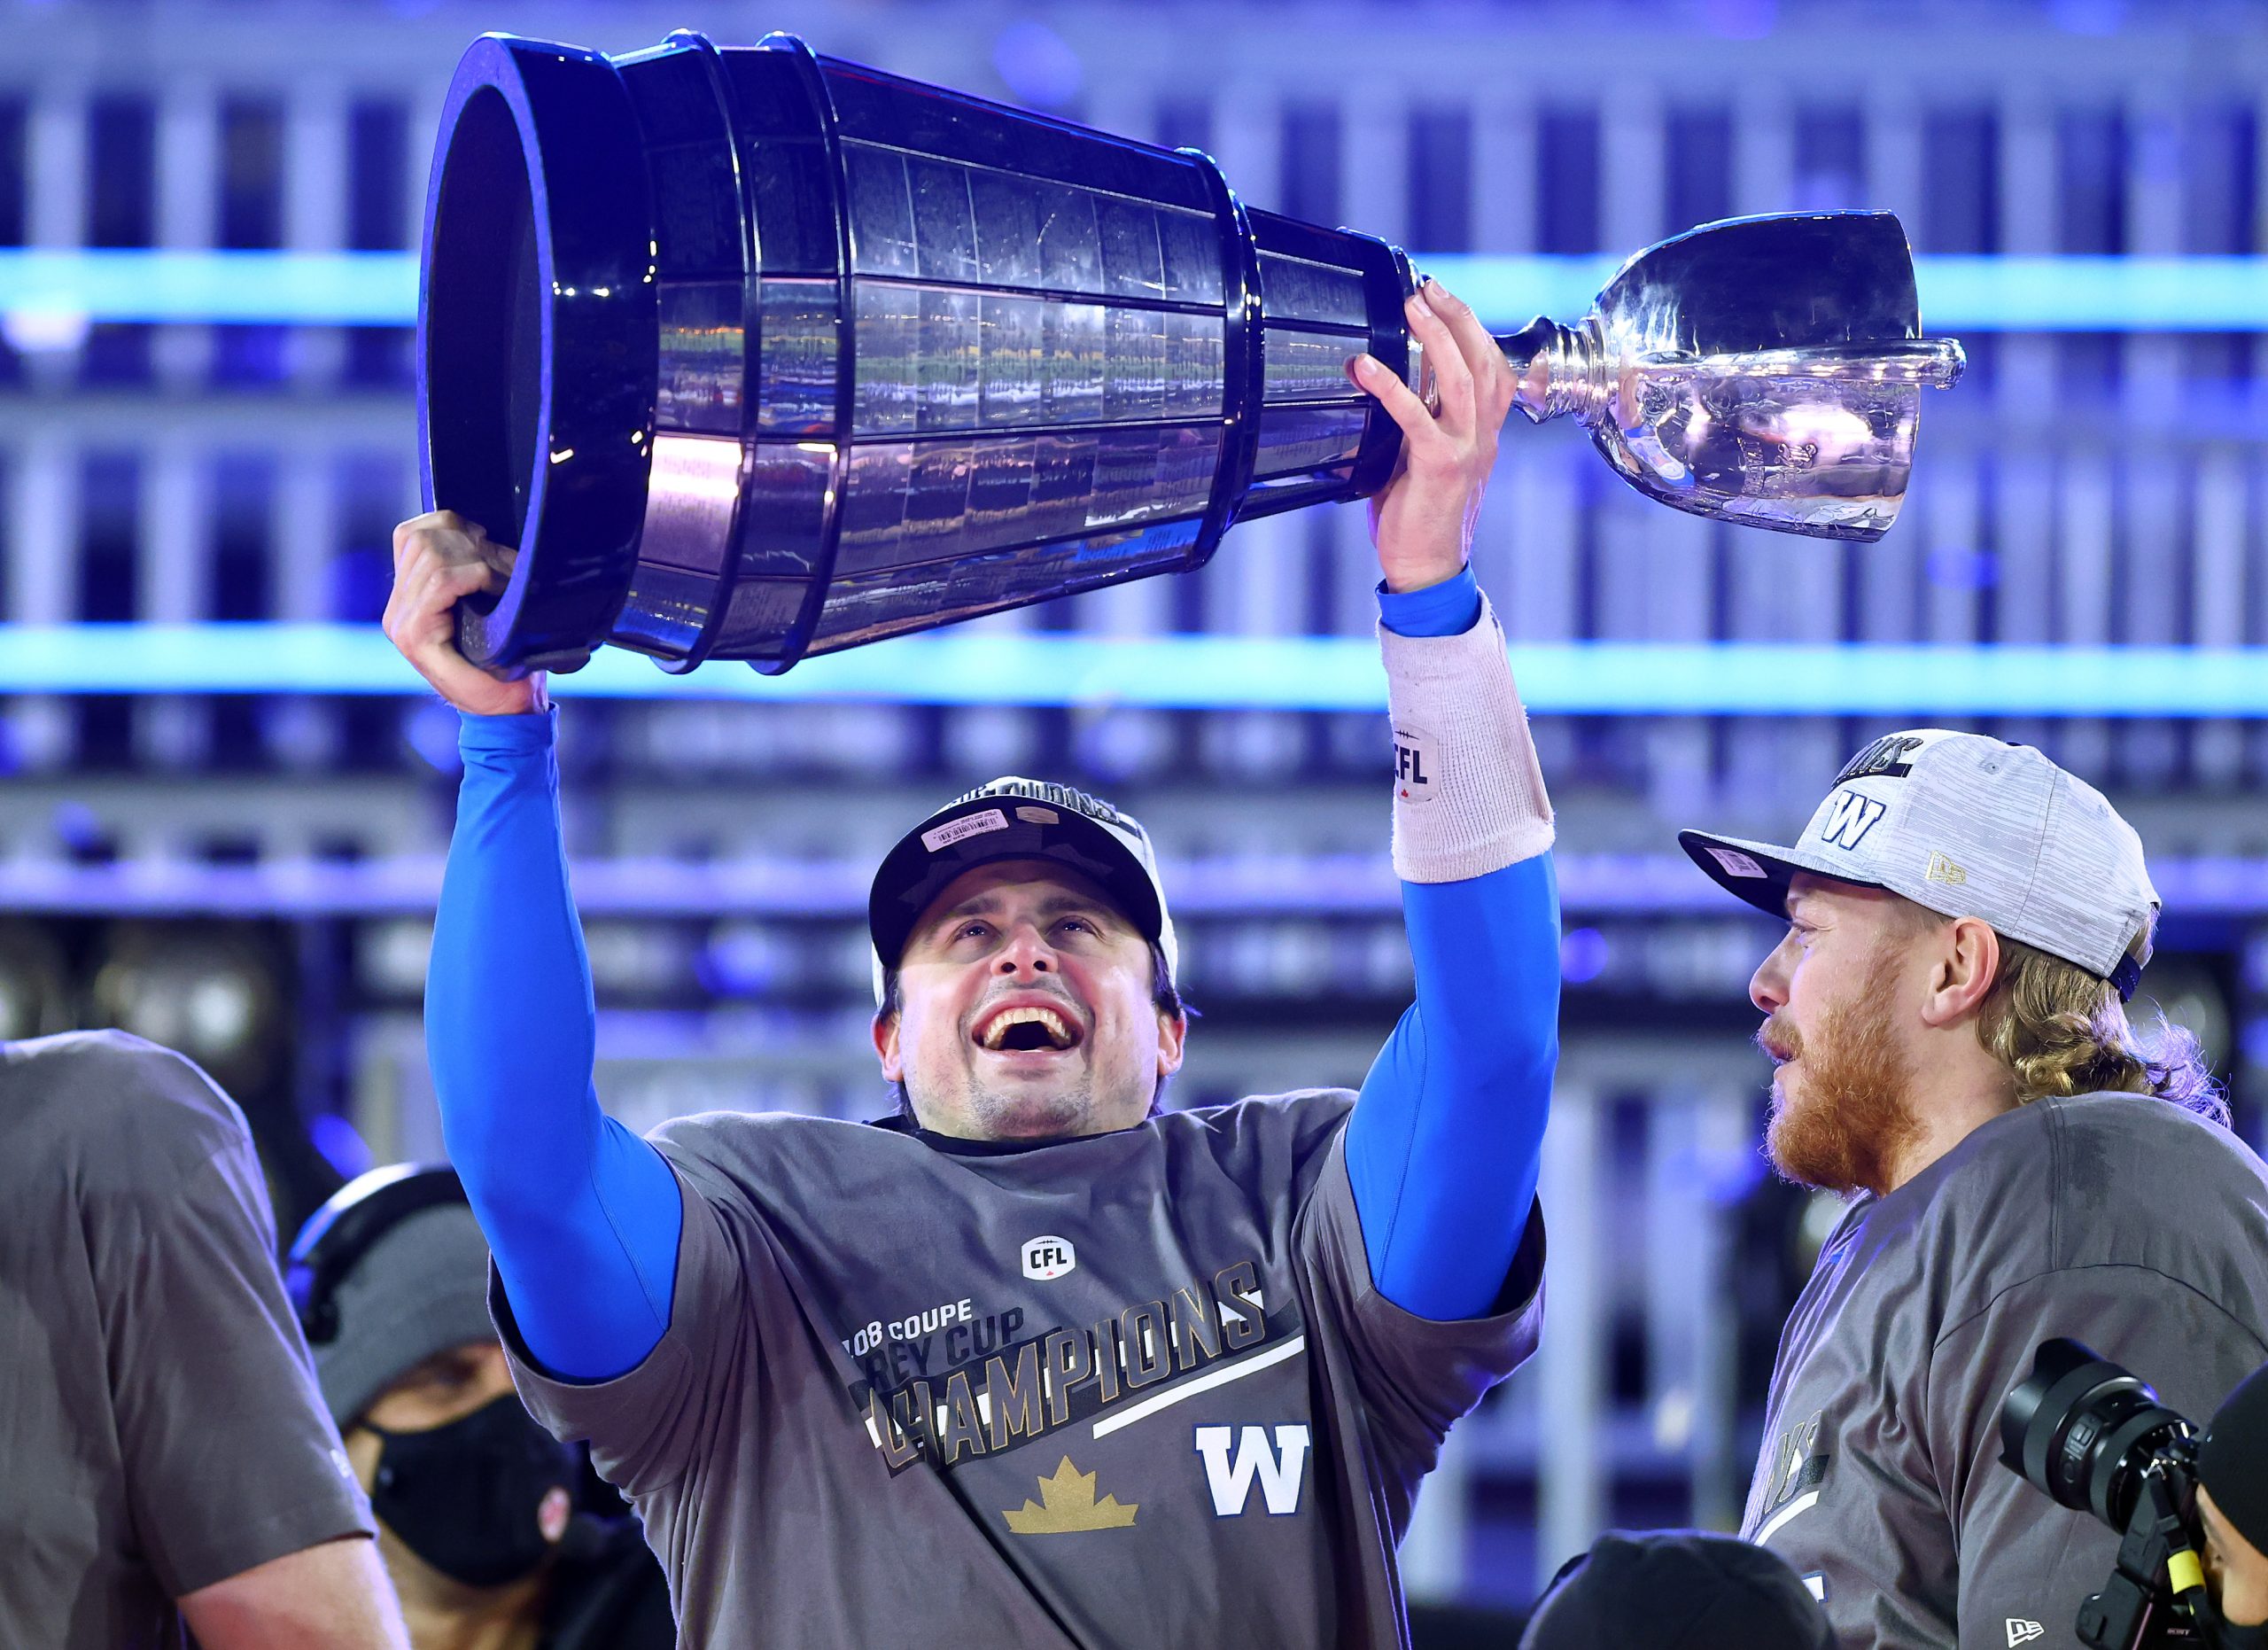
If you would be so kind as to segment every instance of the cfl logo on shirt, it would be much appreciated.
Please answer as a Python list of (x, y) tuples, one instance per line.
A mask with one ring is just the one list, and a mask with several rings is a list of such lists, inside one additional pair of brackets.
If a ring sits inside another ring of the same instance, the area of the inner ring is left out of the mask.
[(1028, 1241), (1022, 1245), (1021, 1267), (1025, 1278), (1036, 1280), (1050, 1280), (1066, 1274), (1076, 1268), (1076, 1248), (1069, 1240), (1052, 1235), (1042, 1235)]
[(1247, 1513), (1254, 1484), (1259, 1487), (1267, 1514), (1274, 1517), (1298, 1512), (1309, 1444), (1309, 1428), (1303, 1424), (1281, 1424), (1274, 1427), (1210, 1425), (1194, 1428), (1194, 1448), (1203, 1460), (1208, 1486), (1217, 1517), (1239, 1516)]

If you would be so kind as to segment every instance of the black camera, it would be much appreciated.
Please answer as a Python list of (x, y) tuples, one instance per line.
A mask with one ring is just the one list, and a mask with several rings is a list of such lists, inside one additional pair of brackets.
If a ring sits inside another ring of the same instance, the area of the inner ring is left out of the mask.
[(2067, 1508), (2090, 1513), (2124, 1536), (2106, 1588), (2086, 1599), (2075, 1623), (2078, 1638), (2092, 1650), (2142, 1650), (2151, 1646), (2202, 1645), (2206, 1641), (2191, 1613), (2205, 1583), (2198, 1551), (2202, 1538), (2195, 1511), (2196, 1428), (2189, 1420), (2163, 1405), (2150, 1385), (2076, 1341), (2058, 1338), (2039, 1347), (2031, 1375), (2007, 1396), (2000, 1411), (2001, 1463)]

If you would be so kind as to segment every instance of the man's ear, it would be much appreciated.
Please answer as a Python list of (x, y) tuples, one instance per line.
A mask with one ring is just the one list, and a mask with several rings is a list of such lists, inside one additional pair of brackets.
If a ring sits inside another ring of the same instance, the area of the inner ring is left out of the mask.
[(1928, 995), (1922, 1008), (1924, 1023), (1934, 1027), (1951, 1025), (1978, 1009), (1999, 977), (2002, 958), (1998, 934), (1989, 924), (1976, 917), (1960, 917), (1945, 925), (1927, 942), (1937, 948), (1930, 965)]
[(899, 1016), (895, 1011), (876, 1014), (872, 1025), (872, 1035), (885, 1081), (897, 1083), (903, 1082), (903, 1067), (900, 1056)]
[(1177, 1072), (1183, 1063), (1187, 1024), (1185, 1016), (1160, 1009), (1157, 1014), (1160, 1033), (1158, 1057), (1158, 1074), (1161, 1078), (1169, 1078)]

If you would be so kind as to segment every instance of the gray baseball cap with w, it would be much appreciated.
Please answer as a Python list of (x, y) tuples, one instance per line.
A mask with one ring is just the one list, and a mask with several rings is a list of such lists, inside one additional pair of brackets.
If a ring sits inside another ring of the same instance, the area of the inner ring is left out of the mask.
[(1875, 740), (1848, 763), (1795, 844), (1785, 846), (1690, 830), (1680, 832), (1680, 844), (1705, 873), (1736, 896), (1773, 915), (1783, 915), (1789, 884), (1798, 871), (1890, 891), (1944, 915), (1980, 917), (2000, 934), (2058, 956), (2113, 983), (2129, 999), (2149, 954), (2152, 922), (2159, 905), (2138, 836), (2098, 790), (2057, 767), (2039, 751), (1969, 733), (1923, 728)]

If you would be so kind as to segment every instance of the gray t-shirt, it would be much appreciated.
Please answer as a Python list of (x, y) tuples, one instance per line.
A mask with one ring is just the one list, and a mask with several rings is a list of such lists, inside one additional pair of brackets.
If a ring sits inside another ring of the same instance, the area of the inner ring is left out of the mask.
[(125, 1033), (100, 1031), (0, 1045), (0, 1644), (56, 1650), (138, 1650), (187, 1643), (174, 1599), (295, 1551), (375, 1529), (324, 1405), (276, 1271), (274, 1223), (258, 1161), (241, 1113), (190, 1062)]
[(1533, 1214), (1495, 1317), (1450, 1324), (1415, 1319), (1374, 1291), (1340, 1142), (1353, 1096), (1329, 1090), (1165, 1115), (1122, 1132), (1031, 1147), (951, 1149), (894, 1128), (783, 1116), (719, 1114), (668, 1125), (656, 1135), (684, 1191), (684, 1221), (669, 1332), (637, 1369), (605, 1383), (566, 1384), (530, 1366), (496, 1283), (491, 1292), (528, 1406), (563, 1436), (589, 1438), (601, 1471), (631, 1496), (666, 1570), (687, 1646), (1064, 1649), (1137, 1646), (1389, 1646), (1404, 1638), (1394, 1547), (1448, 1428), (1533, 1350), (1540, 1320), (1543, 1229)]
[(1814, 1583), (1845, 1647), (2070, 1646), (2078, 1608), (2109, 1576), (2120, 1537), (2088, 1514), (2065, 1510), (2000, 1463), (1999, 1413), (2005, 1394), (2030, 1374), (2037, 1345), (2057, 1335), (2078, 1340), (2151, 1383), (2169, 1405), (2202, 1424), (2239, 1380), (2268, 1358), (2268, 1168), (2228, 1132), (2163, 1100), (2120, 1094), (2034, 1101), (1983, 1125), (1913, 1180), (1884, 1197), (1859, 1196), (1835, 1228), (1784, 1330), (1742, 1534), (1771, 1547)]

